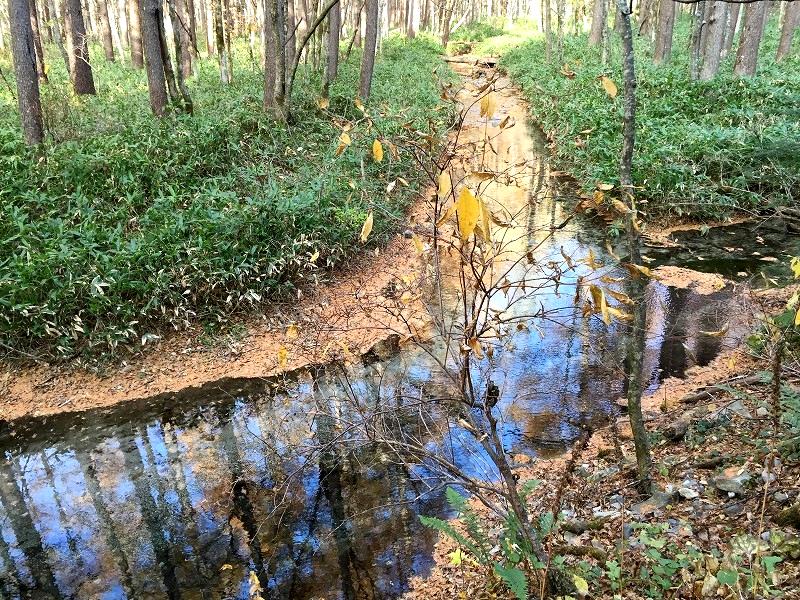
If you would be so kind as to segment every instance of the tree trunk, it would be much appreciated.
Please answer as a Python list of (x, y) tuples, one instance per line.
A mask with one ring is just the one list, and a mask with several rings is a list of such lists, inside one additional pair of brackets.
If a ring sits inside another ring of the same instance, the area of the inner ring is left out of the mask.
[(759, 48), (767, 15), (767, 2), (763, 0), (745, 5), (744, 22), (734, 68), (734, 74), (739, 77), (750, 77), (756, 75)]
[(103, 47), (106, 60), (113, 62), (115, 58), (114, 53), (113, 40), (108, 10), (107, 0), (97, 0), (97, 12), (99, 20)]
[[(629, 259), (635, 265), (641, 265), (641, 242), (637, 219), (637, 213), (633, 195), (632, 162), (635, 143), (636, 81), (632, 30), (627, 0), (617, 0), (617, 17), (622, 33), (623, 57), (623, 101), (624, 105), (623, 122), (623, 142), (620, 166), (620, 185), (628, 200), (628, 209), (625, 220)], [(635, 299), (634, 314), (627, 354), (628, 379), (627, 400), (637, 459), (637, 468), (641, 489), (646, 492), (651, 492), (651, 473), (652, 465), (647, 431), (644, 424), (641, 405), (642, 388), (641, 375), (645, 342), (647, 305), (644, 297), (645, 281), (643, 274), (631, 275), (631, 298)]]
[(130, 43), (128, 24), (128, 18), (127, 14), (128, 8), (128, 4), (126, 0), (117, 0), (117, 23), (119, 30), (120, 39), (123, 47), (129, 47)]
[(336, 77), (338, 72), (339, 56), (339, 41), (341, 22), (341, 12), (340, 3), (337, 3), (331, 10), (328, 17), (329, 21), (327, 36), (327, 56), (323, 89), (323, 97), (327, 98), (329, 95), (329, 89)]
[(275, 104), (277, 69), (277, 56), (280, 50), (276, 33), (276, 22), (277, 18), (276, 3), (277, 0), (265, 0), (264, 15), (265, 58), (264, 67), (264, 90), (263, 107), (265, 111), (274, 108)]
[(728, 14), (723, 41), (722, 54), (723, 58), (727, 57), (732, 47), (736, 31), (739, 18), (741, 5), (738, 3), (728, 4)]
[(215, 39), (215, 46), (217, 50), (220, 69), (220, 80), (223, 85), (228, 85), (231, 83), (230, 60), (228, 54), (228, 50), (225, 43), (225, 36), (222, 6), (222, 0), (211, 0), (212, 2)]
[(45, 0), (40, 4), (41, 10), (41, 19), (44, 24), (44, 35), (46, 43), (52, 43), (53, 39), (52, 28), (51, 29), (52, 20), (50, 16), (49, 6), (47, 0)]
[(649, 37), (652, 35), (654, 28), (655, 16), (655, 9), (658, 4), (658, 0), (642, 0), (639, 7), (638, 24), (638, 35)]
[[(296, 27), (297, 25), (295, 13), (294, 0), (285, 0), (285, 11), (286, 19), (285, 23), (286, 31), (285, 53), (286, 57), (286, 68), (290, 69), (294, 61), (297, 52), (296, 41)], [(288, 79), (288, 71), (287, 76)]]
[(663, 63), (669, 60), (671, 56), (675, 18), (675, 4), (674, 0), (661, 0), (658, 13), (658, 25), (656, 35), (654, 54), (654, 63), (658, 65)]
[[(595, 0), (593, 10), (591, 28), (588, 41), (590, 45), (595, 46), (599, 45), (602, 42), (604, 29), (607, 27), (607, 0)], [(672, 0), (662, 0), (662, 2), (672, 2)]]
[[(179, 67), (176, 71), (177, 86), (182, 99), (184, 112), (191, 115), (193, 112), (193, 104), (185, 79), (191, 75), (191, 53), (188, 45), (191, 43), (190, 36), (184, 24), (188, 22), (188, 16), (185, 14), (181, 16), (176, 5), (180, 5), (183, 0), (168, 0), (168, 6), (173, 24), (173, 33), (176, 56), (181, 57)], [(168, 60), (168, 56), (164, 55), (165, 60)], [(187, 65), (184, 61), (189, 61)], [(165, 45), (162, 41), (162, 47)]]
[(551, 62), (552, 52), (552, 25), (551, 4), (551, 0), (543, 0), (543, 17), (545, 41), (545, 53), (547, 63)]
[(785, 3), (784, 19), (781, 31), (780, 39), (775, 59), (779, 62), (785, 59), (790, 53), (795, 30), (800, 26), (800, 2), (794, 1)]
[(23, 134), (25, 141), (28, 145), (35, 145), (41, 143), (44, 137), (44, 132), (37, 71), (37, 66), (28, 0), (9, 0), (8, 10), (11, 33), (11, 44), (17, 88), (17, 98)]
[(720, 0), (712, 0), (710, 4), (709, 18), (706, 24), (706, 29), (705, 44), (702, 51), (702, 65), (699, 74), (699, 79), (705, 81), (713, 79), (718, 72), (722, 56), (722, 51), (725, 31), (727, 23), (727, 4)]
[(419, 32), (420, 20), (420, 0), (409, 0), (409, 11), (407, 35), (408, 39), (414, 39)]
[(699, 73), (704, 25), (705, 25), (706, 1), (702, 1), (692, 6), (694, 10), (690, 54), (690, 79), (695, 80), (699, 77)]
[(48, 80), (45, 66), (44, 57), (39, 28), (39, 23), (35, 0), (29, 0), (28, 4), (29, 8), (29, 16), (31, 24), (32, 36), (35, 51), (37, 76), (45, 84)]
[(64, 61), (68, 74), (70, 66), (69, 56), (65, 46), (64, 37), (62, 33), (59, 11), (58, 11), (55, 0), (47, 0), (49, 7), (49, 11), (52, 16), (52, 28), (54, 40)]
[(162, 52), (159, 19), (163, 19), (160, 0), (142, 0), (141, 11), (141, 30), (147, 77), (150, 103), (153, 114), (160, 117), (166, 114), (168, 100), (165, 76), (165, 67)]
[(132, 66), (137, 69), (144, 68), (144, 63), (141, 16), (141, 9), (140, 0), (128, 0), (129, 16), (128, 20), (129, 26), (130, 48)]
[(359, 88), (359, 97), (365, 104), (369, 99), (373, 75), (377, 37), (378, 17), (378, 0), (366, 0), (366, 28), (364, 42), (364, 47), (361, 64)]
[(88, 42), (81, 4), (81, 0), (65, 0), (66, 10), (65, 18), (69, 24), (68, 30), (70, 37), (70, 74), (75, 94), (96, 94), (92, 70), (89, 60)]
[(117, 54), (122, 62), (125, 63), (125, 54), (122, 33), (119, 27), (120, 21), (120, 17), (118, 13), (118, 6), (114, 0), (110, 0), (108, 7), (108, 13), (113, 43)]

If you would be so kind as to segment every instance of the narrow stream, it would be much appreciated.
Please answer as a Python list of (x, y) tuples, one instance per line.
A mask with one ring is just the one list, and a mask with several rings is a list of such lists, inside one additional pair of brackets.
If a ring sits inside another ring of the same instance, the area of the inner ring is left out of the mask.
[[(428, 573), (435, 534), (421, 526), (417, 515), (446, 515), (441, 489), (431, 486), (422, 467), (410, 472), (367, 448), (343, 456), (329, 449), (309, 460), (304, 449), (325, 445), (339, 433), (318, 412), (320, 405), (346, 412), (338, 400), (346, 393), (386, 402), (401, 396), (431, 396), (444, 385), (432, 360), (418, 348), (381, 348), (348, 369), (346, 378), (335, 366), (270, 381), (251, 382), (204, 396), (167, 397), (90, 412), (14, 422), (0, 437), (0, 597), (48, 599), (249, 598), (256, 576), (264, 598), (329, 599), (394, 598), (405, 590), (410, 577)], [(544, 288), (535, 300), (550, 317), (517, 334), (496, 358), (505, 441), (512, 452), (544, 456), (563, 451), (577, 435), (576, 422), (603, 423), (612, 413), (614, 399), (623, 392), (624, 356), (621, 327), (583, 318), (574, 301), (576, 279), (588, 270), (578, 264), (554, 287)], [(593, 252), (599, 261), (608, 260), (598, 224), (577, 218), (550, 235), (568, 216), (551, 185), (543, 141), (524, 125), (524, 107), (510, 90), (499, 116), (512, 109), (523, 115), (507, 140), (498, 142), (497, 162), (524, 159), (528, 185), (492, 191), (516, 202), (524, 232), (515, 252), (532, 252), (535, 262), (542, 265)], [(729, 288), (706, 297), (652, 282), (648, 289), (649, 316), (644, 374), (651, 389), (667, 376), (680, 376), (693, 364), (705, 364), (743, 333), (734, 327), (722, 338), (699, 335), (701, 330), (716, 330), (729, 320), (739, 301)], [(458, 429), (447, 439), (429, 439), (431, 446), (449, 454), (471, 476), (493, 478), (489, 464)], [(687, 257), (659, 250), (660, 263)], [(522, 304), (512, 310), (536, 312), (540, 307)]]

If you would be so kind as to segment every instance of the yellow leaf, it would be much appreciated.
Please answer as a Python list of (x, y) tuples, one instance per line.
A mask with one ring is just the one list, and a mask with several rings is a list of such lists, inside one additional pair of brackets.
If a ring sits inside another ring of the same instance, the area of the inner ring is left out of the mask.
[(329, 98), (320, 98), (318, 99), (317, 100), (317, 107), (323, 110), (328, 108), (330, 104)]
[(609, 295), (618, 301), (624, 304), (632, 305), (634, 303), (632, 299), (624, 293), (608, 289), (607, 291), (608, 295)]
[(488, 119), (492, 119), (494, 115), (496, 108), (496, 102), (493, 93), (488, 93), (481, 99), (480, 106), (480, 116)]
[(790, 261), (790, 266), (796, 279), (800, 279), (800, 257), (793, 257)]
[(286, 332), (286, 338), (290, 340), (296, 339), (299, 335), (299, 331), (296, 325), (292, 323), (287, 327)]
[(365, 107), (359, 97), (355, 98), (354, 103), (357, 109), (361, 111), (363, 114), (365, 111)]
[(484, 202), (483, 199), (479, 199), (480, 209), (480, 219), (476, 227), (475, 231), (481, 236), (484, 241), (490, 241), (491, 232), (490, 229), (490, 220), (489, 211)]
[(361, 242), (364, 243), (366, 242), (371, 232), (373, 227), (373, 223), (374, 219), (372, 211), (370, 211), (362, 226), (360, 237)]
[(481, 209), (480, 204), (478, 200), (467, 187), (464, 187), (459, 194), (456, 205), (458, 223), (460, 236), (462, 241), (466, 241), (477, 225), (480, 217)]
[(632, 320), (632, 315), (611, 306), (607, 306), (607, 310), (610, 315), (620, 321), (628, 321)]
[(602, 318), (606, 325), (611, 325), (611, 320), (604, 292), (602, 289), (595, 285), (589, 285), (593, 303), (596, 311), (598, 310), (601, 314)]
[(590, 247), (588, 257), (584, 261), (593, 271), (598, 269), (602, 264), (596, 261), (594, 253)]
[(457, 207), (455, 203), (447, 209), (437, 221), (436, 224), (437, 227), (441, 227), (447, 220), (455, 214)]
[(485, 181), (494, 178), (495, 173), (486, 171), (475, 171), (470, 174), (470, 176), (478, 181)]
[(469, 347), (471, 348), (475, 355), (479, 359), (483, 359), (484, 355), (480, 343), (477, 338), (472, 337), (468, 342)]
[(647, 277), (652, 277), (652, 273), (650, 269), (644, 266), (630, 263), (623, 263), (623, 267), (630, 273), (632, 277), (637, 278), (643, 275)]
[(449, 195), (452, 189), (452, 183), (450, 175), (448, 172), (443, 171), (438, 178), (438, 195), (440, 199), (442, 199)]
[(718, 338), (720, 337), (724, 337), (727, 333), (729, 329), (729, 323), (726, 322), (720, 330), (716, 331), (699, 331), (700, 334), (705, 336)]
[(335, 154), (337, 157), (341, 155), (347, 147), (347, 145), (340, 143), (337, 147)]
[(605, 76), (601, 76), (601, 83), (608, 96), (613, 99), (617, 96), (618, 92), (617, 86), (615, 84), (611, 79)]
[(278, 360), (278, 366), (281, 368), (286, 368), (288, 361), (288, 350), (282, 345), (278, 350), (277, 356)]
[(727, 365), (730, 370), (733, 370), (735, 366), (736, 362), (735, 357), (734, 355), (731, 355), (727, 361)]
[(349, 146), (352, 142), (350, 137), (348, 133), (344, 132), (340, 135), (339, 140), (340, 138), (340, 143), (346, 145), (344, 146)]
[(233, 569), (233, 566), (230, 564), (226, 563), (221, 566), (220, 571), (231, 570)]
[(317, 259), (318, 259), (320, 255), (319, 251), (315, 251), (311, 256), (309, 259), (309, 260), (311, 263), (315, 263)]
[(381, 162), (383, 159), (383, 148), (381, 142), (376, 138), (373, 143), (372, 148), (373, 157), (376, 162)]
[(416, 251), (418, 255), (422, 255), (424, 252), (424, 246), (422, 242), (418, 236), (414, 235), (412, 237), (412, 241), (414, 245)]
[(799, 308), (796, 314), (794, 322), (794, 326), (800, 326), (800, 310)]
[(596, 185), (597, 189), (601, 190), (602, 191), (610, 191), (614, 189), (614, 185), (613, 184), (605, 183), (597, 183)]
[(588, 594), (589, 590), (588, 582), (582, 577), (576, 574), (572, 575), (574, 585), (577, 592), (580, 596), (584, 596)]
[(451, 565), (456, 566), (460, 566), (463, 560), (463, 556), (462, 553), (461, 548), (458, 548), (449, 555)]

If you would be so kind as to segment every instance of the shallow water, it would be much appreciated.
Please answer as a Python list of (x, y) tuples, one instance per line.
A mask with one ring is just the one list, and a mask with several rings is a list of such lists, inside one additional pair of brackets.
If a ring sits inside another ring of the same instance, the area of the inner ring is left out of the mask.
[[(386, 347), (345, 368), (332, 366), (273, 380), (240, 382), (212, 394), (168, 396), (91, 412), (14, 422), (0, 437), (0, 595), (4, 598), (248, 598), (255, 580), (266, 598), (393, 598), (402, 593), (412, 575), (424, 575), (430, 567), (434, 535), (419, 524), (418, 515), (447, 515), (439, 483), (423, 465), (399, 465), (368, 445), (344, 447), (346, 437), (330, 414), (345, 420), (354, 407), (347, 399), (400, 404), (407, 398), (433, 399), (450, 385), (425, 350), (414, 346), (395, 351)], [(497, 408), (508, 450), (545, 456), (563, 451), (577, 435), (581, 423), (601, 424), (613, 415), (614, 399), (624, 392), (624, 327), (584, 318), (574, 302), (576, 281), (594, 272), (579, 260), (592, 251), (599, 262), (612, 262), (603, 250), (601, 225), (575, 218), (559, 230), (567, 215), (550, 180), (542, 139), (524, 126), (524, 108), (510, 92), (499, 112), (514, 111), (522, 117), (506, 137), (496, 140), (493, 168), (526, 160), (521, 172), (526, 184), (494, 185), (485, 194), (508, 209), (517, 224), (508, 229), (507, 261), (531, 253), (524, 272), (539, 288), (534, 298), (519, 298), (514, 290), (493, 300), (493, 308), (529, 318), (530, 325), (497, 343), (491, 377), (501, 393)], [(742, 333), (734, 327), (722, 338), (700, 335), (727, 322), (738, 301), (728, 289), (707, 297), (652, 282), (647, 289), (649, 312), (644, 376), (650, 389), (666, 376), (680, 376), (693, 364), (705, 364)], [(447, 454), (468, 475), (492, 480), (493, 468), (465, 431), (449, 424), (443, 437), (435, 424), (408, 418), (400, 426), (418, 429), (431, 450)], [(456, 306), (459, 291), (452, 285), (444, 290), (444, 305)], [(683, 255), (660, 253), (660, 262), (687, 262)], [(564, 268), (564, 254), (576, 259), (573, 268)], [(551, 274), (560, 269), (557, 286)]]

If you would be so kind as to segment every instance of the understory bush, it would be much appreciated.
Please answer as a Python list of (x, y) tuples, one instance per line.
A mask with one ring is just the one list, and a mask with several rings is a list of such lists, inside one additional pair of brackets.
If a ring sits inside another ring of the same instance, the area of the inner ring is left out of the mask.
[[(637, 97), (638, 101), (634, 179), (637, 195), (650, 219), (666, 217), (717, 218), (735, 211), (765, 212), (776, 206), (797, 204), (800, 185), (800, 64), (796, 54), (778, 65), (774, 60), (778, 27), (775, 21), (769, 25), (762, 44), (757, 77), (742, 79), (734, 78), (731, 70), (736, 48), (724, 62), (716, 79), (708, 82), (694, 82), (689, 79), (688, 22), (676, 24), (672, 61), (660, 67), (652, 64), (652, 46), (646, 38), (636, 39)], [(534, 39), (507, 52), (501, 63), (531, 103), (532, 115), (554, 142), (556, 167), (572, 173), (587, 193), (594, 189), (597, 182), (618, 183), (622, 114), (622, 76), (619, 35), (610, 32), (608, 65), (603, 65), (600, 48), (589, 47), (585, 34), (565, 38), (562, 64), (554, 57), (551, 65), (545, 61), (544, 40)], [(620, 93), (612, 99), (599, 80), (605, 75), (615, 83)]]
[[(26, 149), (20, 137), (14, 99), (8, 89), (0, 91), (0, 293), (0, 342), (9, 348), (48, 357), (87, 355), (148, 341), (167, 328), (181, 328), (196, 320), (217, 322), (271, 294), (285, 292), (322, 268), (333, 266), (357, 249), (360, 227), (373, 208), (375, 224), (371, 241), (379, 240), (395, 227), (418, 183), (409, 152), (387, 153), (382, 163), (372, 160), (371, 149), (375, 138), (385, 141), (446, 125), (451, 114), (441, 106), (434, 70), (448, 78), (437, 44), (423, 36), (413, 41), (392, 38), (385, 42), (376, 65), (368, 121), (354, 103), (360, 65), (356, 53), (342, 65), (326, 111), (317, 107), (320, 79), (311, 69), (301, 70), (293, 97), (293, 118), (288, 127), (275, 122), (262, 111), (263, 80), (257, 64), (250, 63), (245, 48), (238, 48), (232, 86), (220, 86), (216, 62), (201, 60), (198, 75), (189, 81), (196, 114), (156, 119), (150, 115), (144, 72), (105, 62), (93, 47), (97, 97), (75, 97), (69, 90), (67, 74), (55, 48), (48, 48), (51, 83), (42, 87), (49, 140), (38, 150)], [(336, 151), (346, 123), (351, 143), (339, 156)], [(6, 74), (9, 57), (0, 56)], [(400, 176), (403, 184), (388, 186)]]

